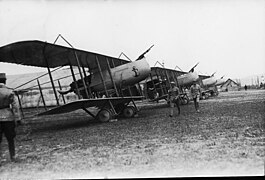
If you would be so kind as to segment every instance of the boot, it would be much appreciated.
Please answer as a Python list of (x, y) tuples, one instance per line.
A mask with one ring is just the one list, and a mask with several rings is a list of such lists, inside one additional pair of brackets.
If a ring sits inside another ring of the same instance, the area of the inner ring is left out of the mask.
[(15, 154), (15, 150), (14, 139), (10, 139), (12, 140), (8, 140), (8, 145), (9, 149), (10, 159), (13, 163), (14, 162), (16, 161)]
[(173, 117), (173, 109), (171, 107), (170, 112), (170, 113), (169, 117)]

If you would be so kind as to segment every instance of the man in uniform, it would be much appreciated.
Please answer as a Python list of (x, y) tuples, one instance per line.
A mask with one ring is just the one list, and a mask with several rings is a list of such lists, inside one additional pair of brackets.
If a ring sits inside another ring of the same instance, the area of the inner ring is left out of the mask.
[[(78, 90), (77, 91), (76, 86), (76, 84), (78, 88), (82, 97), (84, 98), (88, 98), (85, 92), (85, 91), (82, 79), (80, 79), (75, 82), (72, 82), (69, 86), (71, 87), (67, 90), (58, 90), (58, 91), (61, 95), (65, 95), (71, 92), (74, 92), (76, 95)], [(90, 86), (89, 85), (91, 82), (91, 77), (92, 79), (91, 75), (84, 77), (84, 81), (86, 82), (86, 86)]]
[(171, 82), (170, 85), (171, 83), (171, 87), (168, 92), (168, 98), (170, 105), (170, 113), (169, 117), (173, 117), (174, 107), (175, 103), (176, 104), (178, 111), (178, 116), (180, 113), (180, 105), (179, 98), (180, 92), (178, 87), (177, 87), (175, 82)]
[(191, 94), (194, 102), (195, 108), (197, 112), (200, 112), (199, 107), (199, 101), (201, 93), (201, 88), (199, 84), (197, 84), (197, 81), (193, 81), (193, 84), (190, 89), (191, 90)]
[(17, 122), (17, 121), (21, 121), (21, 118), (19, 108), (16, 97), (12, 90), (5, 85), (6, 83), (6, 77), (5, 73), (0, 73), (0, 157), (2, 157), (1, 146), (2, 139), (2, 135), (4, 134), (8, 142), (8, 144), (11, 162), (16, 160), (15, 155), (15, 148), (14, 139), (16, 135), (15, 129)]

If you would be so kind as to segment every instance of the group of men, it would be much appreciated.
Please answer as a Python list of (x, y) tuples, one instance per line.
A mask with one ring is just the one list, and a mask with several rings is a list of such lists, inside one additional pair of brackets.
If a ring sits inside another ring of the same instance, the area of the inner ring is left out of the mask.
[[(178, 87), (177, 87), (175, 82), (171, 82), (171, 87), (168, 92), (168, 98), (170, 106), (170, 112), (169, 117), (173, 117), (174, 109), (175, 104), (178, 110), (178, 116), (180, 113), (180, 92)], [(199, 84), (197, 84), (197, 81), (193, 81), (193, 83), (191, 87), (190, 88), (191, 93), (194, 103), (196, 112), (200, 112), (199, 107), (199, 101), (201, 93), (201, 88)]]

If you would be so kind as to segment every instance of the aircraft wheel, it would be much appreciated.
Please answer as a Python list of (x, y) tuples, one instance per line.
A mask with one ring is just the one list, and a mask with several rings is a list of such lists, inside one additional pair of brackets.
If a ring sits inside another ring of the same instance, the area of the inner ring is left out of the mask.
[(101, 122), (107, 122), (112, 118), (112, 114), (110, 110), (108, 109), (102, 109), (98, 112), (97, 117), (97, 119)]
[(123, 111), (123, 113), (124, 117), (129, 118), (134, 116), (135, 112), (135, 108), (132, 106), (127, 106)]
[(184, 105), (188, 104), (189, 103), (189, 99), (187, 97), (183, 97), (182, 99), (181, 97), (181, 104)]

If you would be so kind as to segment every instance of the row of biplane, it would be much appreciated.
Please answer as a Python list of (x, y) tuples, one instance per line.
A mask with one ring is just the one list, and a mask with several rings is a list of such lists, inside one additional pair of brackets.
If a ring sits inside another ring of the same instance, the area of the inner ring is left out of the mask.
[[(194, 69), (198, 63), (188, 72), (179, 71), (157, 67), (150, 67), (144, 55), (154, 46), (152, 46), (134, 61), (126, 60), (86, 51), (76, 49), (60, 35), (58, 37), (62, 38), (72, 47), (67, 47), (40, 41), (25, 41), (9, 44), (0, 48), (0, 62), (14, 63), (24, 65), (43, 67), (47, 68), (49, 77), (53, 92), (54, 98), (56, 102), (56, 106), (51, 108), (46, 108), (42, 87), (38, 81), (38, 87), (41, 99), (45, 109), (36, 115), (48, 115), (64, 113), (82, 109), (90, 115), (101, 122), (105, 122), (119, 115), (127, 117), (132, 117), (139, 111), (134, 101), (141, 100), (145, 97), (157, 102), (161, 99), (166, 99), (168, 90), (173, 80), (181, 89), (181, 100), (182, 104), (188, 104), (189, 98), (186, 89), (190, 86), (192, 82), (200, 80), (201, 84), (204, 88), (203, 95), (210, 94), (212, 95), (218, 93), (216, 86), (224, 82), (223, 79), (216, 79), (213, 74), (210, 76), (199, 76)], [(72, 82), (67, 90), (55, 85), (51, 69), (68, 66), (72, 77)], [(63, 104), (59, 102), (59, 96), (63, 96), (73, 91), (78, 96), (78, 100)], [(24, 93), (22, 86), (20, 89), (16, 89), (20, 105), (22, 107), (19, 94)], [(97, 107), (98, 111), (95, 113), (90, 110), (89, 107)], [(79, 80), (74, 71), (74, 67), (78, 69)], [(144, 88), (139, 84), (145, 80)]]

